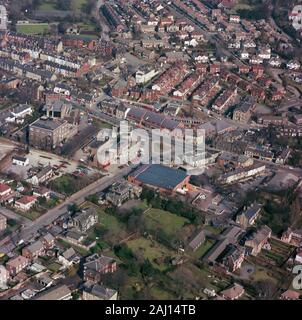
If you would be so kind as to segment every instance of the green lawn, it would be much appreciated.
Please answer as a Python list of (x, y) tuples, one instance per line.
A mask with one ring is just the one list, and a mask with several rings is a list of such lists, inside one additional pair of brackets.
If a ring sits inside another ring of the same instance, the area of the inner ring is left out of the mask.
[(48, 31), (49, 29), (49, 24), (45, 23), (46, 24), (42, 23), (44, 24), (40, 23), (42, 24), (31, 24), (17, 25), (17, 31), (21, 33), (28, 34), (42, 34)]
[(39, 10), (42, 11), (51, 11), (56, 10), (56, 1), (50, 0), (44, 0), (39, 7)]
[(102, 226), (108, 230), (109, 230), (114, 234), (118, 235), (124, 227), (123, 226), (117, 219), (117, 218), (104, 212), (103, 210), (99, 209), (98, 212), (99, 218), (99, 222)]
[(222, 230), (218, 228), (213, 227), (213, 226), (208, 225), (204, 227), (206, 228), (205, 229), (215, 235), (216, 235), (220, 234)]
[(46, 267), (51, 271), (54, 272), (58, 272), (61, 267), (63, 267), (58, 263), (54, 262), (50, 264)]
[(148, 209), (148, 205), (146, 201), (141, 201), (140, 203), (136, 205), (136, 208), (139, 209), (144, 210), (144, 211)]
[(128, 236), (124, 225), (118, 221), (118, 220), (115, 216), (108, 214), (103, 210), (97, 206), (92, 203), (87, 201), (79, 207), (82, 209), (87, 209), (91, 207), (96, 208), (98, 214), (99, 220), (99, 224), (92, 229), (88, 235), (87, 239), (92, 240), (96, 240), (99, 245), (98, 248), (94, 248), (99, 251), (108, 247), (117, 243), (124, 238)]
[(74, 7), (76, 11), (82, 11), (83, 4), (84, 5), (85, 5), (87, 1), (88, 0), (73, 0), (73, 7)]
[(181, 230), (185, 223), (189, 223), (189, 220), (185, 218), (176, 215), (169, 212), (158, 209), (152, 209), (146, 213), (145, 221), (146, 221), (147, 228), (152, 230), (155, 231), (159, 229), (163, 230), (168, 236), (172, 236), (177, 232)]
[[(44, 0), (39, 7), (38, 11), (51, 11), (58, 10), (57, 6), (56, 5), (57, 1), (55, 0)], [(71, 7), (72, 10), (78, 11), (82, 11), (82, 7), (85, 3), (86, 5), (87, 0), (72, 0)], [(65, 1), (63, 0), (62, 0), (60, 1)]]
[(172, 295), (172, 294), (168, 292), (163, 290), (162, 288), (158, 286), (155, 286), (150, 289), (150, 292), (154, 300), (172, 300), (176, 299), (176, 297)]
[(33, 210), (34, 211), (25, 212), (23, 213), (22, 211), (21, 215), (33, 221), (37, 219), (41, 216), (42, 216), (43, 213)]
[(169, 257), (174, 253), (171, 253), (168, 249), (154, 241), (144, 238), (141, 238), (143, 237), (133, 240), (127, 242), (127, 246), (132, 250), (134, 254), (141, 255), (145, 258), (143, 259), (149, 259), (155, 268), (157, 268), (160, 270), (165, 270), (168, 266), (167, 264), (163, 262), (159, 263), (159, 264), (154, 261), (157, 259), (164, 260), (165, 257)]
[(211, 239), (207, 239), (196, 251), (191, 254), (195, 257), (195, 258), (200, 259), (206, 254), (215, 243), (215, 241)]
[(86, 175), (82, 177), (76, 177), (70, 174), (65, 174), (51, 181), (49, 185), (49, 188), (61, 194), (69, 196), (81, 190), (86, 187), (90, 184), (97, 180), (97, 178), (101, 178), (100, 177), (94, 176), (88, 176)]

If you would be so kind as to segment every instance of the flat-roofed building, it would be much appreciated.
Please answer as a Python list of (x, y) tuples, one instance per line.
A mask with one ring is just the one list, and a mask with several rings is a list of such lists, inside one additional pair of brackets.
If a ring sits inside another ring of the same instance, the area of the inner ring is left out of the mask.
[(184, 189), (189, 188), (190, 184), (189, 183), (190, 177), (184, 170), (176, 169), (157, 164), (151, 165), (144, 165), (139, 168), (133, 173), (128, 176), (128, 182), (140, 185), (145, 185), (153, 188), (158, 189), (164, 192), (171, 192), (176, 191), (180, 189)]

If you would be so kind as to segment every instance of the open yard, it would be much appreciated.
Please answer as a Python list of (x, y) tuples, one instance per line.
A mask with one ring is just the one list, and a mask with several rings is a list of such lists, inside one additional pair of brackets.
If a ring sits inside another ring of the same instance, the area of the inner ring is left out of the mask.
[(113, 245), (126, 238), (129, 234), (127, 233), (123, 224), (119, 222), (117, 218), (112, 215), (108, 214), (102, 209), (97, 207), (91, 203), (87, 202), (80, 208), (88, 208), (92, 206), (96, 208), (98, 213), (99, 219), (99, 225), (90, 232), (89, 237), (92, 240), (99, 240), (97, 241), (101, 246), (99, 247), (107, 247), (107, 245)]
[(147, 228), (148, 229), (154, 231), (161, 230), (164, 232), (169, 236), (173, 236), (180, 231), (186, 223), (189, 223), (189, 220), (185, 218), (181, 217), (180, 217), (169, 212), (158, 209), (151, 209), (146, 213), (145, 220)]
[(267, 269), (263, 267), (257, 266), (255, 266), (255, 270), (254, 273), (251, 274), (250, 279), (251, 280), (254, 282), (264, 280), (269, 280), (275, 283), (277, 283), (277, 280), (273, 278), (271, 272)]
[(28, 34), (42, 34), (48, 31), (49, 29), (49, 24), (45, 23), (39, 23), (37, 24), (25, 24), (17, 25), (17, 31), (21, 33)]
[[(40, 11), (48, 11), (61, 10), (65, 9), (65, 7), (57, 5), (58, 1), (56, 0), (44, 0), (46, 1), (42, 1), (41, 4), (38, 9)], [(76, 11), (80, 11), (79, 12), (83, 10), (83, 4), (84, 6), (87, 2), (87, 0), (71, 0), (70, 10), (71, 9)], [(66, 9), (70, 9), (68, 8), (67, 8)]]
[(102, 177), (97, 175), (91, 176), (86, 175), (79, 177), (78, 175), (77, 177), (70, 174), (65, 174), (60, 177), (53, 180), (49, 183), (49, 188), (56, 192), (69, 196), (77, 192), (86, 187), (98, 179)]
[(196, 251), (192, 253), (192, 256), (196, 258), (197, 259), (201, 259), (212, 247), (215, 243), (215, 241), (211, 239), (207, 239)]

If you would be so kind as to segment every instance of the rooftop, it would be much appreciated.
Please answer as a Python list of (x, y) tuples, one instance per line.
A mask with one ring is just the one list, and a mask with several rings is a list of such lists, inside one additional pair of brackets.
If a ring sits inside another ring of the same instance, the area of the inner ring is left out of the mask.
[(158, 164), (154, 164), (152, 165), (145, 165), (136, 170), (136, 171), (129, 176), (133, 177), (136, 180), (142, 183), (152, 186), (169, 190), (173, 190), (181, 183), (186, 179), (187, 175), (185, 171), (168, 167)]
[(35, 122), (30, 125), (30, 128), (35, 128), (48, 130), (53, 131), (55, 130), (64, 124), (64, 121), (55, 120), (49, 119), (44, 119), (40, 118)]

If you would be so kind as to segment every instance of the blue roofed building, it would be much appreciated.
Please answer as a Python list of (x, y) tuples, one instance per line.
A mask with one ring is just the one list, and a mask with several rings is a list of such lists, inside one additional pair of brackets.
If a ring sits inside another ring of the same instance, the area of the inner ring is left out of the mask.
[(152, 164), (150, 165), (144, 165), (140, 167), (128, 176), (128, 181), (135, 184), (140, 185), (145, 185), (157, 189), (162, 192), (173, 192), (178, 190), (182, 190), (189, 189), (190, 185), (189, 183), (190, 177), (185, 171), (178, 169), (172, 168), (158, 164)]

